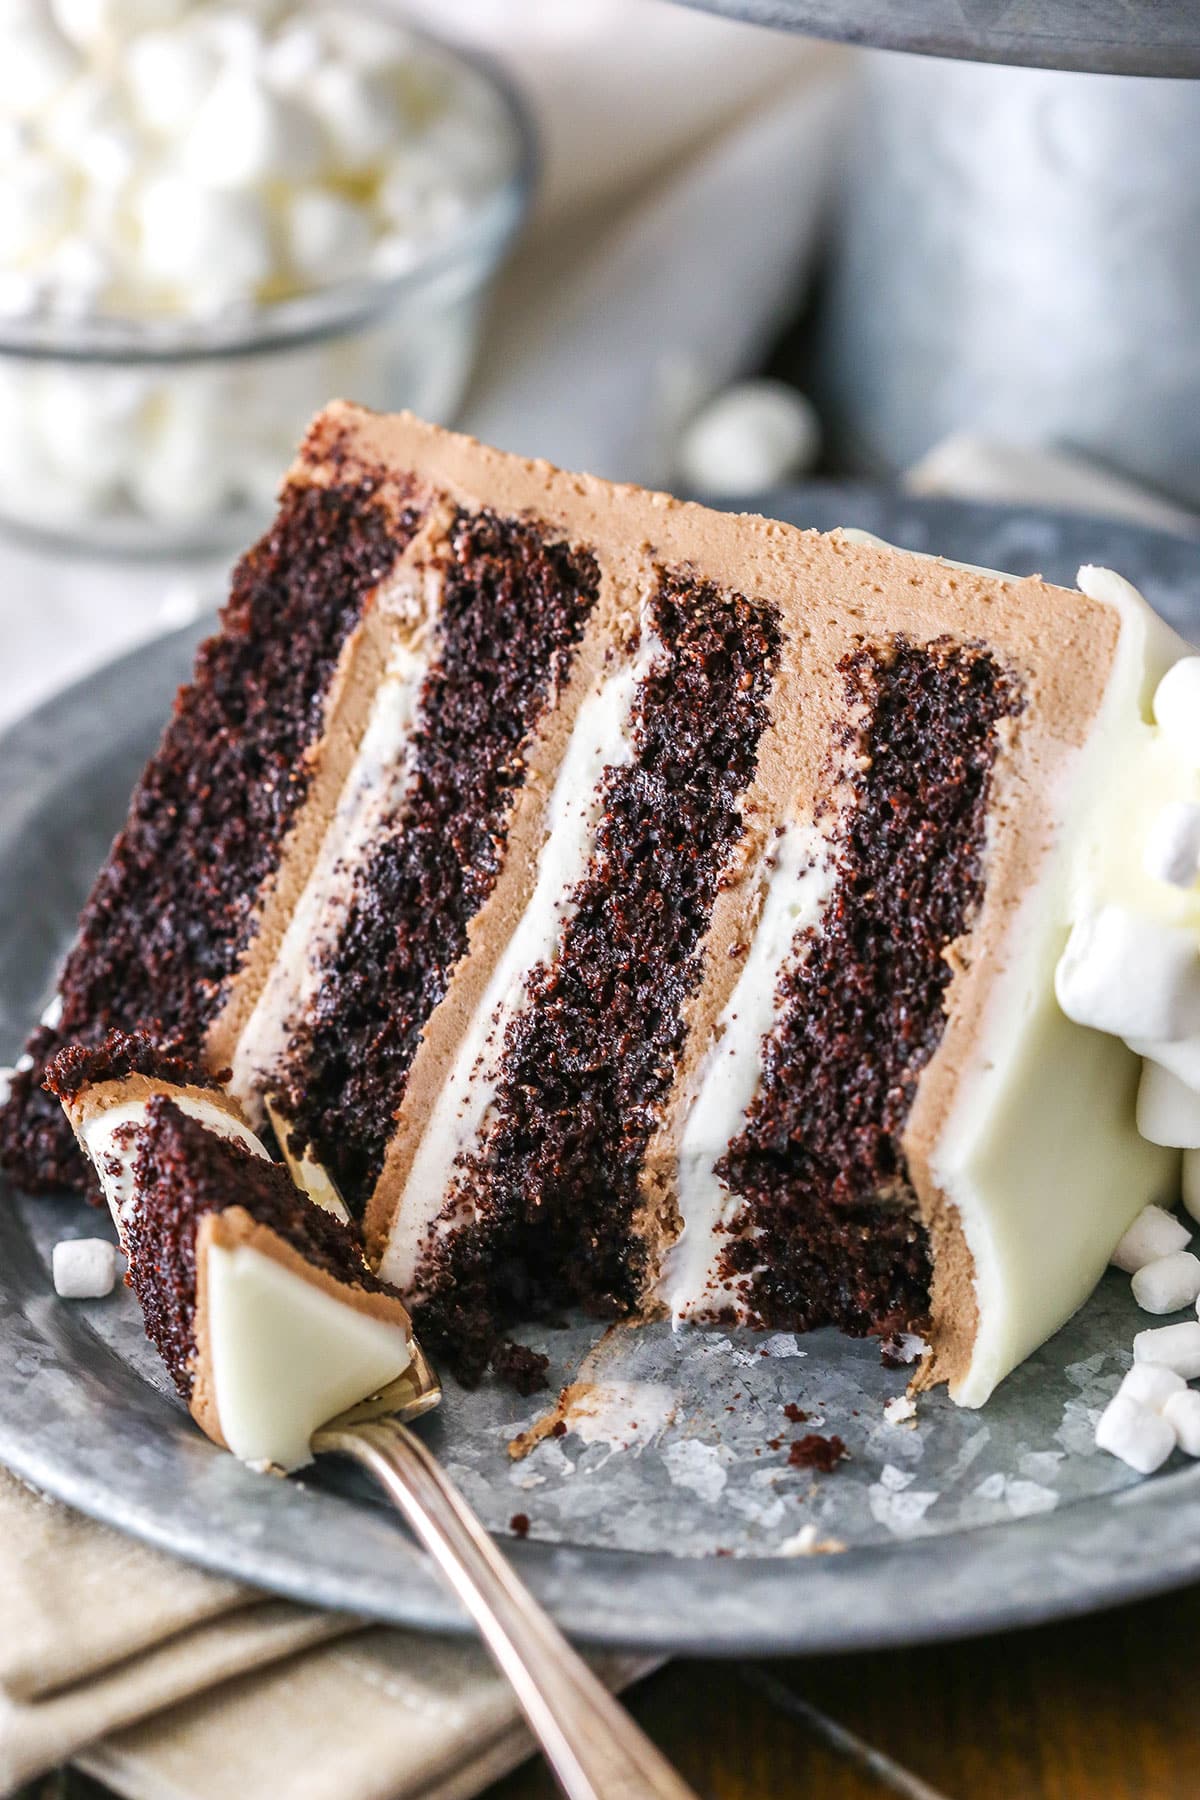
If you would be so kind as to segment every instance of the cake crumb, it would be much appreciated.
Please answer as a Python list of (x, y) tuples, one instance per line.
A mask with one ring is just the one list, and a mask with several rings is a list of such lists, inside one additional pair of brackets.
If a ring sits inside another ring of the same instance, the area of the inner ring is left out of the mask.
[(801, 1527), (799, 1531), (779, 1544), (778, 1555), (786, 1557), (795, 1557), (842, 1553), (847, 1549), (843, 1540), (832, 1537), (819, 1537), (817, 1526), (810, 1522)]
[(809, 1412), (802, 1409), (794, 1402), (790, 1402), (783, 1407), (784, 1416), (792, 1423), (798, 1424), (808, 1421), (811, 1416)]
[(915, 1403), (907, 1393), (892, 1397), (885, 1403), (884, 1416), (887, 1423), (893, 1425), (915, 1423), (917, 1412)]
[(549, 1357), (511, 1340), (505, 1340), (494, 1351), (491, 1358), (491, 1368), (498, 1380), (526, 1397), (549, 1387), (546, 1374), (549, 1364)]
[(881, 1361), (885, 1367), (894, 1368), (911, 1365), (929, 1352), (931, 1346), (915, 1332), (902, 1331), (893, 1333), (881, 1341), (880, 1349)]
[(531, 1522), (525, 1513), (520, 1512), (513, 1514), (509, 1522), (510, 1530), (520, 1539), (525, 1539), (529, 1532)]
[(788, 1466), (812, 1469), (829, 1474), (848, 1456), (848, 1451), (841, 1437), (835, 1434), (828, 1437), (815, 1433), (810, 1433), (792, 1443), (788, 1456)]

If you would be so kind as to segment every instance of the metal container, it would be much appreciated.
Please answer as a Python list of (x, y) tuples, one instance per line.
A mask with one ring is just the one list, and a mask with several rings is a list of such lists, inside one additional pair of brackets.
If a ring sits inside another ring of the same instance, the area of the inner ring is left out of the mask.
[(830, 275), (818, 329), (814, 385), (823, 399), (834, 442), (853, 467), (886, 474), (905, 467), (951, 430), (970, 427), (1014, 444), (1073, 447), (1194, 505), (1200, 500), (1200, 83), (966, 64), (876, 53), (864, 59), (861, 124), (836, 222)]

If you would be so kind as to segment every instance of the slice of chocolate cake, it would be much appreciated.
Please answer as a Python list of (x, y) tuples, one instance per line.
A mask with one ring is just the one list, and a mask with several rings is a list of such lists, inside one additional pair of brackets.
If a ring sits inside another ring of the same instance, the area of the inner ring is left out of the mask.
[(319, 1425), (398, 1378), (413, 1358), (408, 1315), (399, 1298), (367, 1270), (358, 1229), (313, 1202), (270, 1157), (229, 1098), (183, 1059), (140, 1038), (112, 1032), (95, 1050), (67, 1049), (55, 1057), (47, 1077), (108, 1199), (149, 1336), (195, 1419), (209, 1437), (249, 1463), (292, 1469), (310, 1461), (309, 1440)]
[[(526, 463), (419, 423), (337, 405), (318, 418), (288, 482), (278, 527), (242, 565), (222, 635), (206, 648), (91, 901), (62, 978), (62, 1042), (154, 1017), (217, 1071), (254, 1128), (269, 1104), (292, 1151), (327, 1169), (364, 1226), (371, 1261), (415, 1303), (432, 1346), (469, 1379), (488, 1364), (510, 1323), (578, 1303), (598, 1314), (928, 1335), (926, 1375), (973, 1405), (1086, 1298), (1120, 1235), (1144, 1202), (1170, 1193), (1178, 1160), (1136, 1132), (1137, 1057), (1068, 1017), (1055, 1001), (1054, 969), (1084, 901), (1111, 776), (1142, 743), (1151, 686), (1184, 648), (1116, 577), (1090, 571), (1080, 593), (916, 557), (846, 532), (820, 536)], [(2, 1121), (8, 1165), (38, 1180), (59, 1179), (67, 1162), (33, 1091), (49, 1032), (29, 1046), (35, 1066)]]

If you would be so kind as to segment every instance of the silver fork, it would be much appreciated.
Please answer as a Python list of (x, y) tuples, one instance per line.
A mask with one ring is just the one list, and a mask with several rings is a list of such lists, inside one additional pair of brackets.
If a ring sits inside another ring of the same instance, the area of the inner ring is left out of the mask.
[(695, 1795), (575, 1651), (525, 1587), (423, 1441), (407, 1425), (439, 1404), (443, 1392), (435, 1372), (414, 1338), (411, 1368), (377, 1396), (344, 1412), (317, 1431), (310, 1444), (315, 1455), (335, 1454), (356, 1460), (383, 1488), (469, 1613), (491, 1655), (511, 1685), (528, 1722), (563, 1791), (572, 1800), (634, 1800), (634, 1796), (654, 1796), (666, 1800), (695, 1800)]
[[(376, 1480), (405, 1519), (471, 1617), (493, 1659), (509, 1681), (529, 1725), (568, 1800), (696, 1800), (696, 1796), (577, 1653), (525, 1587), (423, 1441), (407, 1424), (439, 1406), (443, 1392), (437, 1374), (414, 1336), (412, 1362), (400, 1377), (377, 1395), (343, 1412), (318, 1430), (310, 1441), (314, 1456), (337, 1455), (355, 1460)], [(330, 1175), (316, 1163), (291, 1151), (286, 1122), (269, 1101), (267, 1112), (292, 1178), (315, 1202), (349, 1217)]]

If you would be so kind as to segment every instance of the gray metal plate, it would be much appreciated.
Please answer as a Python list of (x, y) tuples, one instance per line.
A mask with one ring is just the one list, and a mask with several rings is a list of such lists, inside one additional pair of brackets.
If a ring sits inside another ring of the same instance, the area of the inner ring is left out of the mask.
[(685, 0), (686, 4), (730, 18), (852, 44), (961, 59), (1100, 73), (1185, 77), (1200, 76), (1200, 17), (1192, 0), (903, 0), (731, 0)]
[[(576, 1429), (512, 1460), (507, 1444), (546, 1407), (490, 1385), (469, 1396), (451, 1386), (443, 1412), (426, 1426), (436, 1449), (494, 1531), (525, 1513), (531, 1536), (510, 1546), (523, 1575), (572, 1632), (591, 1641), (715, 1652), (829, 1650), (959, 1635), (1091, 1608), (1200, 1577), (1200, 1468), (1187, 1464), (1143, 1483), (1091, 1445), (1093, 1421), (1125, 1368), (1138, 1316), (1124, 1279), (1111, 1275), (1078, 1318), (1005, 1384), (983, 1413), (961, 1412), (940, 1393), (920, 1400), (916, 1424), (888, 1424), (883, 1402), (903, 1389), (904, 1373), (881, 1369), (876, 1345), (836, 1337), (614, 1329), (602, 1338), (586, 1323), (525, 1335), (551, 1356), (554, 1384), (582, 1375), (595, 1385)], [(0, 1210), (0, 1461), (81, 1509), (187, 1558), (293, 1597), (426, 1628), (458, 1629), (463, 1621), (395, 1520), (351, 1470), (333, 1464), (288, 1482), (254, 1475), (206, 1443), (170, 1392), (127, 1291), (93, 1304), (57, 1301), (46, 1270), (55, 1238), (105, 1228), (99, 1215), (76, 1202), (8, 1197)], [(0, 1056), (10, 1057), (47, 996), (76, 911), (192, 651), (191, 630), (127, 657), (22, 722), (0, 746)], [(1112, 564), (1131, 576), (1178, 627), (1200, 634), (1200, 552), (1177, 538), (1101, 523), (817, 485), (764, 499), (764, 510), (807, 524), (855, 523), (908, 546), (1069, 581), (1083, 559)], [(790, 1467), (789, 1444), (810, 1429), (842, 1435), (852, 1456), (829, 1476)], [(801, 1559), (779, 1553), (806, 1523), (845, 1550)], [(792, 1424), (789, 1403), (811, 1416)]]

